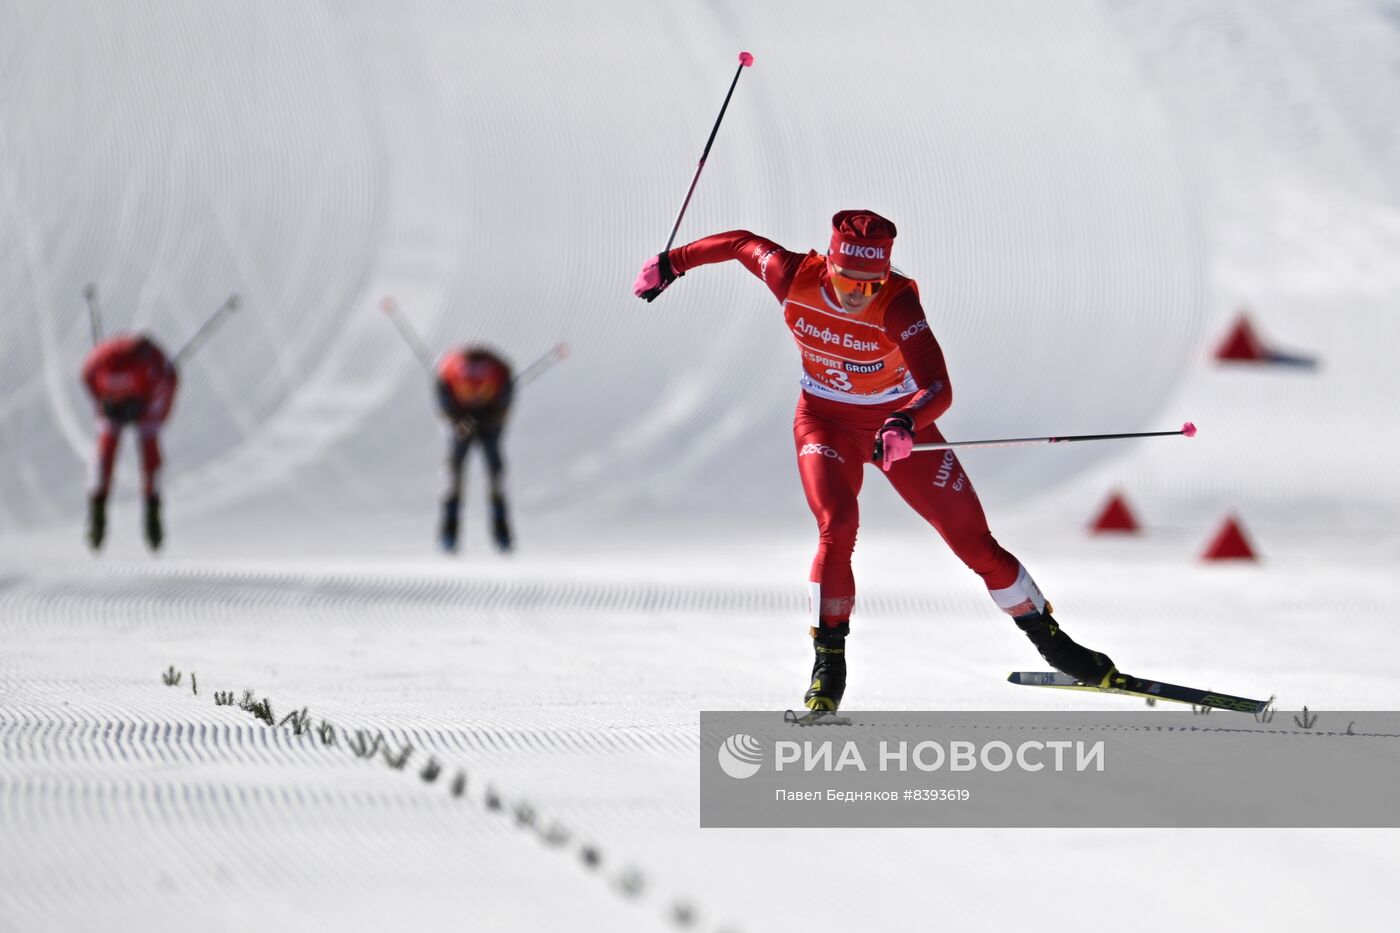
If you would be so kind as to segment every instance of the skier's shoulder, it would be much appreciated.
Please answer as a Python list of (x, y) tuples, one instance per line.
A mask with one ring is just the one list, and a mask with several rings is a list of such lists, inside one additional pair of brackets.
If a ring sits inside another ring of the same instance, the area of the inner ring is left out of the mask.
[(886, 314), (898, 317), (908, 317), (922, 320), (925, 316), (917, 281), (897, 271), (891, 270), (890, 277), (884, 288), (888, 295), (886, 302)]
[(789, 255), (795, 258), (793, 265), (793, 281), (795, 286), (799, 281), (809, 284), (819, 281), (826, 264), (826, 256), (814, 249), (810, 249), (804, 254), (790, 253)]
[(883, 328), (890, 337), (902, 343), (921, 334), (931, 334), (931, 327), (920, 299), (916, 282), (895, 272), (886, 288), (890, 294), (884, 303), (881, 315)]

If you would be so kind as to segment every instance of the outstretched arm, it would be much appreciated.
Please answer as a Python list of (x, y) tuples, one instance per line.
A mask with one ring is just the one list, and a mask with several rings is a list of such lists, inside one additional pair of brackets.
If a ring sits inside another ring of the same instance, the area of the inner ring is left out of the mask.
[(669, 256), (673, 268), (679, 276), (697, 266), (737, 259), (750, 273), (764, 282), (779, 302), (785, 301), (796, 271), (805, 254), (788, 251), (773, 241), (745, 230), (737, 230), (710, 236), (671, 250)]
[(778, 301), (785, 301), (797, 269), (805, 254), (788, 251), (773, 241), (744, 230), (735, 230), (706, 237), (654, 257), (643, 268), (634, 285), (634, 293), (650, 301), (680, 276), (698, 266), (738, 259), (750, 273), (764, 281)]

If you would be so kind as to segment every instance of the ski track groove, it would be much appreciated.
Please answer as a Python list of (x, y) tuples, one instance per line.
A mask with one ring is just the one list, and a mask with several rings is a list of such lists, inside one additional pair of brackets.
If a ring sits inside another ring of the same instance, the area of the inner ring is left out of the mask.
[[(726, 586), (655, 582), (581, 583), (573, 581), (458, 579), (433, 580), (353, 574), (330, 575), (254, 572), (121, 570), (114, 576), (96, 579), (80, 574), (36, 574), (21, 579), (22, 584), (0, 591), (0, 608), (22, 626), (30, 608), (67, 615), (109, 611), (146, 618), (178, 615), (182, 622), (189, 617), (225, 616), (259, 610), (364, 615), (395, 611), (441, 610), (447, 612), (544, 614), (561, 612), (666, 616), (710, 614), (803, 616), (805, 599), (798, 586)], [(862, 611), (871, 615), (934, 615), (947, 610), (948, 599), (897, 592), (862, 596)]]

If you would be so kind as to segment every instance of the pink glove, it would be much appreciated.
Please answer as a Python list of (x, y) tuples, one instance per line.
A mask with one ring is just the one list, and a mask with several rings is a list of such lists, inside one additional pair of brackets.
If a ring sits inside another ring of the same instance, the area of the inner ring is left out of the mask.
[(679, 276), (671, 267), (668, 253), (662, 253), (649, 259), (643, 266), (634, 283), (634, 294), (650, 302), (669, 286)]
[(888, 472), (894, 462), (907, 458), (912, 454), (914, 441), (912, 430), (912, 421), (909, 416), (902, 413), (897, 413), (886, 420), (878, 433), (875, 448), (875, 459), (880, 462), (884, 471)]
[(644, 292), (653, 288), (660, 284), (660, 277), (658, 269), (658, 258), (654, 256), (646, 261), (640, 271), (634, 283), (634, 295), (640, 297)]

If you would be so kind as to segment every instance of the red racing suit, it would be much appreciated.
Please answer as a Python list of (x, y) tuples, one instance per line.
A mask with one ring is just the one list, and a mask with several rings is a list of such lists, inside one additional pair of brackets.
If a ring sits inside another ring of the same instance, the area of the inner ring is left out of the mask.
[(503, 423), (513, 398), (513, 378), (511, 368), (499, 355), (485, 348), (468, 346), (453, 348), (443, 355), (437, 366), (437, 396), (443, 416), (449, 419), (468, 417), (485, 422)]
[(162, 462), (158, 439), (159, 432), (170, 412), (178, 382), (174, 367), (154, 341), (143, 335), (118, 335), (102, 341), (90, 352), (83, 366), (82, 379), (95, 404), (99, 430), (90, 494), (104, 500), (109, 493), (115, 458), (122, 429), (127, 423), (135, 423), (140, 438), (143, 494), (149, 498), (159, 494), (159, 473)]
[[(825, 258), (816, 252), (796, 253), (745, 230), (714, 235), (669, 251), (670, 264), (678, 276), (700, 265), (735, 259), (766, 284), (780, 304), (802, 359), (801, 394), (793, 421), (799, 475), (819, 532), (819, 543), (809, 576), (813, 625), (836, 626), (849, 620), (857, 592), (850, 564), (859, 525), (858, 496), (878, 431), (891, 414), (902, 411), (912, 419), (917, 444), (945, 440), (934, 423), (951, 405), (952, 393), (943, 354), (928, 324), (914, 281), (896, 273), (859, 314), (844, 313), (829, 284)], [(894, 463), (886, 476), (902, 498), (937, 531), (957, 556), (982, 578), (997, 605), (1014, 616), (1044, 609), (1044, 598), (1018, 560), (992, 537), (982, 506), (955, 453), (946, 451), (917, 454)]]
[(504, 495), (504, 459), (501, 447), (501, 437), (513, 398), (513, 374), (509, 365), (497, 354), (480, 346), (452, 347), (438, 363), (437, 396), (440, 411), (447, 424), (448, 454), (443, 468), (443, 506), (455, 515), (461, 498), (465, 460), (472, 442), (480, 441), (487, 468), (492, 496), (499, 501)]

